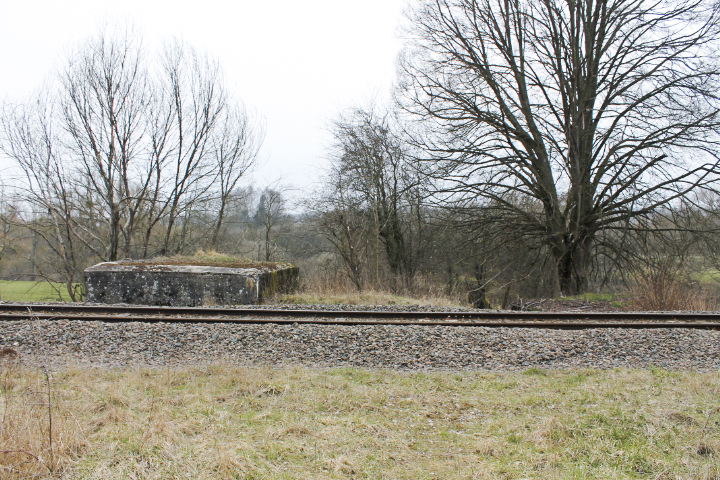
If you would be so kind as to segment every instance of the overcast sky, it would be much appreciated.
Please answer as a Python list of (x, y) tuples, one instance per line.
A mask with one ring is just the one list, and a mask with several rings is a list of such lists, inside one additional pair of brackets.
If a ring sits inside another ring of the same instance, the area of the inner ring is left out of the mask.
[(217, 58), (225, 71), (228, 87), (250, 108), (265, 118), (267, 133), (261, 156), (263, 165), (253, 177), (258, 186), (278, 181), (302, 189), (310, 188), (322, 169), (329, 140), (325, 127), (343, 108), (364, 104), (372, 98), (387, 95), (394, 79), (395, 59), (400, 47), (397, 32), (406, 0), (278, 0), (200, 1), (178, 0), (3, 0), (0, 9), (0, 98), (19, 100), (31, 94), (61, 63), (73, 46), (95, 34), (104, 23), (134, 25), (142, 33), (146, 45), (152, 47), (162, 40), (177, 37)]

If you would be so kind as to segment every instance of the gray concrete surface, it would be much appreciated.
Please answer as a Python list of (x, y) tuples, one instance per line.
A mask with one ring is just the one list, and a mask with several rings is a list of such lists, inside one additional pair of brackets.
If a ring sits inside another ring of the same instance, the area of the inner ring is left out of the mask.
[(99, 303), (122, 303), (146, 305), (187, 306), (199, 306), (245, 304), (258, 304), (275, 293), (292, 291), (296, 287), (298, 276), (298, 268), (289, 264), (278, 264), (278, 268), (272, 269), (266, 267), (250, 268), (231, 268), (211, 266), (194, 266), (172, 265), (119, 261), (102, 263), (88, 268), (84, 271), (86, 302)]

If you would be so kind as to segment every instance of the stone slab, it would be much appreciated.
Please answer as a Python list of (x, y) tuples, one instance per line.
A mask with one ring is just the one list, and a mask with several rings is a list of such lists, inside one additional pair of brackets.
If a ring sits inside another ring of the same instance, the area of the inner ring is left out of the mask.
[(234, 268), (211, 266), (185, 265), (168, 265), (130, 261), (103, 262), (87, 269), (84, 273), (86, 302), (111, 304), (116, 303), (175, 306), (198, 306), (248, 304), (261, 304), (263, 300), (276, 293), (288, 293), (296, 287), (298, 279), (298, 268), (289, 264), (277, 264), (275, 268), (264, 267), (250, 268)]

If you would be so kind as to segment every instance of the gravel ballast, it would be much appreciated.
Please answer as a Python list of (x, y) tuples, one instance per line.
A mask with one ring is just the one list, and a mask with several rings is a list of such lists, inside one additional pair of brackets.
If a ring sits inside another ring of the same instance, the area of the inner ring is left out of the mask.
[(532, 367), (559, 369), (584, 367), (595, 368), (638, 368), (661, 367), (669, 369), (706, 371), (720, 368), (720, 331), (677, 329), (634, 330), (614, 329), (561, 330), (510, 328), (414, 326), (407, 325), (368, 326), (245, 324), (226, 323), (208, 324), (127, 322), (113, 323), (99, 321), (36, 320), (32, 321), (5, 321), (0, 324), (0, 347), (13, 347), (20, 355), (24, 365), (49, 364), (53, 369), (68, 366), (126, 367), (133, 366), (198, 365), (220, 362), (251, 366), (279, 366), (298, 365), (316, 367), (349, 366), (367, 368), (415, 370), (522, 370)]

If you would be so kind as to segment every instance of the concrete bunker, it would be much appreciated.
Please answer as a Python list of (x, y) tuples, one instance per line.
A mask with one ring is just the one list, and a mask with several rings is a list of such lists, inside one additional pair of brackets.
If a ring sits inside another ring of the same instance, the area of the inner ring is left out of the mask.
[(259, 304), (276, 293), (289, 293), (297, 287), (299, 268), (288, 263), (270, 262), (249, 262), (235, 259), (206, 257), (172, 257), (150, 260), (127, 260), (100, 263), (84, 270), (85, 290), (85, 301), (96, 303), (121, 303), (147, 305), (182, 306), (197, 306), (247, 304)]

